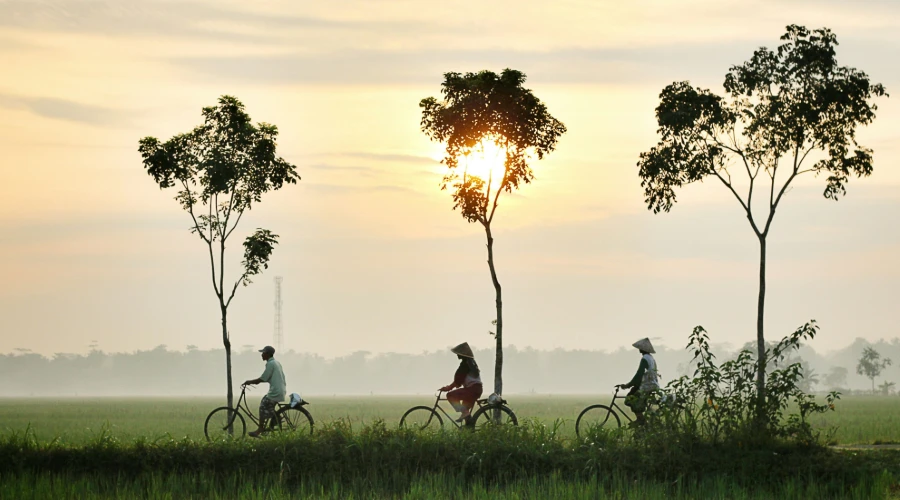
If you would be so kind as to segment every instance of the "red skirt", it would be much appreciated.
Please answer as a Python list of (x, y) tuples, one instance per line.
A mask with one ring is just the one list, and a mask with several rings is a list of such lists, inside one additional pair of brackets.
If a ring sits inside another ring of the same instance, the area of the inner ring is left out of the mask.
[(450, 391), (447, 395), (447, 399), (454, 407), (458, 411), (462, 411), (463, 406), (470, 409), (474, 406), (476, 401), (483, 394), (483, 388), (482, 384), (475, 384), (471, 386), (457, 389)]

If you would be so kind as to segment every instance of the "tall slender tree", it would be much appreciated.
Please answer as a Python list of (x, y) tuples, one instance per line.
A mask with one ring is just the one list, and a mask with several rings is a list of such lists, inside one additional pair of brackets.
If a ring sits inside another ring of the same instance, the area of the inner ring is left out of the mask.
[[(531, 182), (534, 177), (529, 161), (535, 156), (540, 159), (555, 149), (558, 139), (567, 130), (562, 123), (549, 114), (546, 107), (530, 90), (523, 87), (526, 77), (522, 72), (506, 69), (499, 75), (490, 71), (463, 74), (454, 72), (445, 73), (441, 89), (442, 101), (430, 96), (419, 103), (422, 110), (421, 129), (431, 140), (447, 144), (442, 162), (448, 168), (441, 184), (441, 190), (451, 190), (454, 210), (459, 209), (466, 222), (480, 224), (485, 231), (489, 269), (495, 293), (496, 317), (494, 321), (496, 348), (494, 392), (502, 395), (503, 338), (502, 291), (495, 267), (492, 225), (502, 192), (510, 193)], [(473, 169), (476, 155), (488, 163), (487, 168)], [(496, 154), (496, 165), (490, 165), (492, 148)]]
[[(711, 178), (730, 192), (745, 214), (759, 245), (759, 273), (756, 327), (759, 362), (757, 377), (757, 397), (764, 402), (766, 361), (764, 327), (767, 241), (775, 214), (785, 194), (796, 178), (804, 174), (827, 175), (824, 198), (835, 200), (846, 193), (846, 184), (851, 176), (869, 176), (873, 170), (873, 151), (856, 143), (856, 128), (874, 121), (876, 108), (872, 98), (886, 95), (883, 85), (871, 83), (867, 74), (854, 68), (838, 65), (835, 52), (836, 36), (828, 29), (811, 30), (792, 24), (781, 38), (785, 42), (775, 50), (760, 47), (746, 63), (731, 67), (724, 80), (725, 98), (692, 86), (687, 81), (676, 82), (663, 89), (656, 112), (661, 139), (657, 146), (641, 154), (638, 166), (647, 205), (655, 213), (670, 210), (676, 200), (675, 189), (687, 184)], [(746, 193), (739, 194), (740, 187), (731, 177), (742, 172), (746, 177)]]
[(876, 351), (873, 347), (865, 347), (863, 352), (858, 362), (856, 369), (857, 374), (863, 375), (871, 380), (872, 388), (872, 392), (875, 393), (875, 388), (874, 379), (879, 376), (886, 367), (892, 364), (891, 358), (882, 358), (880, 353)]
[(227, 324), (227, 311), (239, 285), (248, 286), (267, 266), (279, 236), (266, 229), (258, 229), (243, 241), (244, 254), (241, 274), (232, 284), (225, 281), (225, 258), (226, 242), (237, 227), (244, 213), (262, 201), (262, 194), (280, 189), (286, 184), (294, 184), (300, 179), (295, 166), (276, 155), (277, 127), (266, 123), (253, 124), (242, 103), (234, 97), (225, 95), (219, 98), (217, 106), (202, 108), (204, 123), (191, 131), (162, 142), (153, 137), (145, 137), (138, 142), (145, 170), (162, 189), (176, 187), (178, 191), (175, 198), (191, 218), (191, 230), (207, 247), (213, 287), (220, 310), (222, 340), (226, 356), (227, 404), (233, 406), (231, 354), (231, 341)]

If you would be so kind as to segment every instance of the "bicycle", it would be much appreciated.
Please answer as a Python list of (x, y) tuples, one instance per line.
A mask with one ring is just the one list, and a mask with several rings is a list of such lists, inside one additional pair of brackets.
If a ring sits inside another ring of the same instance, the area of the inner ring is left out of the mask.
[(616, 410), (624, 416), (630, 423), (634, 421), (616, 402), (617, 399), (625, 399), (626, 396), (619, 396), (620, 387), (616, 385), (611, 405), (596, 404), (586, 407), (579, 415), (577, 419), (575, 428), (577, 437), (581, 437), (582, 432), (587, 432), (591, 429), (601, 428), (611, 421), (614, 421), (616, 428), (621, 427), (621, 420)]
[[(224, 406), (215, 409), (207, 416), (204, 426), (204, 432), (208, 441), (214, 441), (243, 438), (246, 433), (246, 422), (242, 413), (248, 417), (255, 425), (259, 426), (260, 422), (247, 404), (246, 395), (247, 386), (242, 384), (242, 390), (235, 408)], [(277, 403), (275, 414), (266, 426), (266, 432), (283, 431), (313, 433), (314, 421), (310, 413), (304, 408), (309, 402), (303, 400), (294, 406), (288, 403)]]
[[(592, 405), (585, 408), (579, 415), (576, 421), (576, 435), (580, 438), (582, 432), (587, 432), (591, 429), (601, 428), (613, 420), (617, 429), (621, 426), (621, 420), (619, 417), (619, 412), (631, 423), (635, 421), (627, 412), (616, 403), (616, 399), (624, 399), (628, 396), (619, 396), (619, 392), (621, 387), (617, 385), (614, 392), (612, 402), (610, 406), (599, 404)], [(679, 407), (675, 400), (672, 396), (667, 396), (663, 393), (657, 393), (662, 395), (660, 399), (648, 406), (646, 414), (650, 415), (659, 409), (656, 405), (661, 402), (667, 406), (672, 407)]]
[[(440, 397), (444, 391), (438, 390), (436, 394), (436, 400), (433, 407), (423, 406), (416, 406), (407, 410), (401, 418), (400, 428), (411, 428), (419, 430), (430, 429), (443, 429), (443, 420), (437, 409), (455, 426), (459, 429), (468, 428), (476, 430), (495, 425), (510, 425), (517, 426), (518, 422), (516, 415), (507, 405), (507, 401), (501, 398), (497, 401), (490, 398), (481, 399), (476, 401), (478, 408), (464, 423), (459, 423), (440, 405), (440, 401), (447, 401), (446, 397)], [(500, 422), (496, 422), (493, 417), (493, 410), (501, 412)]]

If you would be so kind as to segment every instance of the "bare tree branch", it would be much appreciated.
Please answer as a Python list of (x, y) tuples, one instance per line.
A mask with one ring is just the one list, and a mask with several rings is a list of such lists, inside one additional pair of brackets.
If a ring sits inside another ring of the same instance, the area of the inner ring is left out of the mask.
[(741, 204), (754, 231), (758, 236), (761, 234), (756, 224), (751, 210), (744, 202), (735, 190), (729, 180), (727, 180), (717, 171), (713, 168), (713, 173), (731, 192), (737, 201)]
[(236, 290), (241, 282), (246, 276), (246, 272), (245, 274), (241, 276), (241, 278), (237, 281), (235, 283), (228, 299), (225, 303), (225, 308), (228, 308), (232, 299), (234, 298)]
[[(788, 187), (793, 180), (798, 174), (798, 165), (799, 145), (795, 148), (794, 159), (794, 164), (792, 172), (790, 176), (781, 188), (778, 195), (770, 208), (769, 214), (765, 226), (765, 228), (762, 234), (767, 235), (769, 229), (775, 213), (777, 206), (782, 198)], [(774, 183), (774, 177), (773, 179), (773, 185)]]
[(238, 216), (234, 223), (234, 224), (230, 230), (226, 234), (224, 239), (227, 239), (236, 228), (238, 225), (241, 219), (244, 212), (244, 210), (242, 210), (238, 212)]

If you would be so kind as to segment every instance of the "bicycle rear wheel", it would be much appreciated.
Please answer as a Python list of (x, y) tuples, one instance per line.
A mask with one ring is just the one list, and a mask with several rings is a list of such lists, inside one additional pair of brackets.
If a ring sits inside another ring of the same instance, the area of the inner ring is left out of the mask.
[(400, 423), (400, 427), (417, 430), (432, 429), (441, 429), (443, 425), (443, 421), (439, 414), (429, 407), (423, 406), (417, 406), (408, 410), (402, 417)]
[(590, 432), (594, 432), (599, 429), (603, 428), (607, 429), (620, 427), (621, 423), (620, 419), (616, 412), (608, 406), (599, 404), (587, 407), (580, 413), (576, 421), (576, 435), (580, 438), (587, 436)]
[[(235, 409), (227, 407), (220, 407), (213, 410), (206, 419), (204, 426), (204, 432), (208, 441), (218, 441), (244, 438), (246, 431), (246, 424), (242, 415)], [(228, 431), (230, 426), (232, 432)]]
[[(472, 418), (472, 426), (477, 430), (495, 426), (511, 425), (516, 426), (518, 425), (517, 417), (509, 407), (504, 406), (484, 406), (475, 412)], [(499, 421), (495, 419), (494, 410), (500, 411), (500, 415)]]
[(307, 434), (312, 434), (314, 426), (314, 420), (310, 413), (304, 408), (300, 406), (294, 407), (286, 406), (276, 411), (276, 419), (280, 424), (280, 430), (287, 432), (297, 432)]

